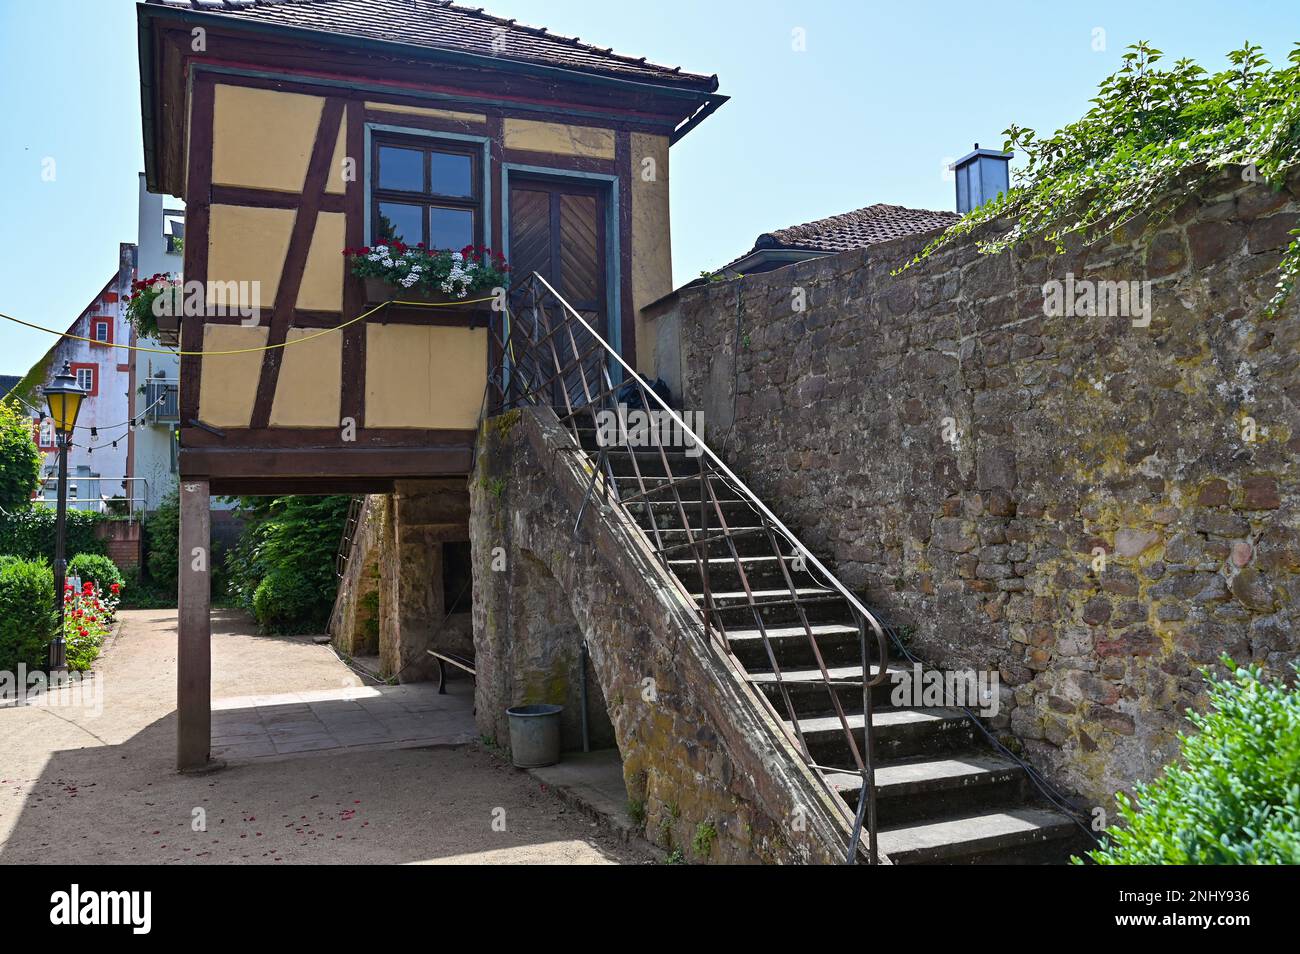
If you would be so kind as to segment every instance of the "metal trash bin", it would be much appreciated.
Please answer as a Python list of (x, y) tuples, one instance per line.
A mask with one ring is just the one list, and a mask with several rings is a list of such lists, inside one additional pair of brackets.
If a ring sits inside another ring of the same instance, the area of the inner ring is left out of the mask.
[(527, 768), (554, 765), (560, 761), (560, 742), (561, 728), (560, 717), (564, 706), (552, 704), (534, 704), (511, 707), (506, 710), (509, 721), (510, 743), (512, 762), (516, 767)]

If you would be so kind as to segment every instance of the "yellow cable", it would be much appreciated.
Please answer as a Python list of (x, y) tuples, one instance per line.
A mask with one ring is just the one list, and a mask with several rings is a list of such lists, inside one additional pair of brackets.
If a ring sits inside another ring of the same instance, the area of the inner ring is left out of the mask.
[(397, 300), (384, 302), (354, 318), (335, 326), (304, 337), (276, 344), (244, 349), (205, 351), (185, 351), (163, 348), (154, 348), (135, 346), (113, 342), (105, 342), (83, 336), (71, 334), (40, 326), (0, 312), (0, 317), (20, 325), (61, 337), (136, 352), (191, 356), (233, 355), (262, 352), (312, 340), (318, 337), (338, 331), (364, 319), (383, 308), (393, 305), (408, 307), (448, 307), (493, 301), (495, 296), (484, 298), (450, 302), (410, 302)]

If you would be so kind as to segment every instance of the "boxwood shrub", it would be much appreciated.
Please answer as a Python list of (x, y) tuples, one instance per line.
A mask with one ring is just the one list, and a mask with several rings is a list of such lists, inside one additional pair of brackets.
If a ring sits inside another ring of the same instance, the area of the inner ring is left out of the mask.
[(1198, 733), (1180, 736), (1182, 756), (1151, 783), (1137, 785), (1133, 799), (1117, 795), (1123, 823), (1108, 829), (1099, 850), (1088, 853), (1096, 863), (1112, 865), (1265, 864), (1300, 864), (1300, 691), (1275, 680), (1266, 680), (1257, 666), (1240, 668), (1225, 657), (1228, 677), (1207, 676), (1211, 709), (1205, 713), (1187, 713)]
[(67, 577), (79, 577), (83, 582), (92, 581), (98, 584), (103, 591), (107, 592), (112, 584), (122, 585), (124, 581), (123, 575), (109, 557), (97, 554), (79, 553), (68, 562)]

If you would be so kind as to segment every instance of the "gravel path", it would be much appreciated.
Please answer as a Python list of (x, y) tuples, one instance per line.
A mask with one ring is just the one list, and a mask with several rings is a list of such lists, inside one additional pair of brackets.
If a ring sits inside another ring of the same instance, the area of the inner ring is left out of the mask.
[[(481, 747), (392, 749), (297, 755), (278, 760), (238, 763), (204, 776), (180, 776), (174, 771), (175, 611), (123, 611), (120, 626), (97, 666), (103, 711), (92, 706), (36, 705), (0, 709), (0, 863), (492, 863), (633, 863), (645, 859), (644, 851), (611, 838), (528, 777)], [(214, 614), (214, 697), (310, 691), (362, 684), (328, 649), (305, 640), (256, 637), (247, 618), (219, 611)]]

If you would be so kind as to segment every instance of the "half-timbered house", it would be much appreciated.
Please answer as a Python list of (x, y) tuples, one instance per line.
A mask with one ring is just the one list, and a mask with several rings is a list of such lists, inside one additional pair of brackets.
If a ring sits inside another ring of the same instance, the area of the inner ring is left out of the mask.
[[(395, 238), (436, 247), (486, 246), (504, 254), (515, 274), (539, 273), (593, 322), (631, 365), (653, 373), (653, 348), (638, 311), (672, 290), (669, 230), (669, 148), (723, 102), (716, 77), (695, 75), (437, 0), (192, 0), (150, 0), (137, 8), (148, 188), (186, 199), (185, 281), (201, 283), (207, 308), (181, 319), (180, 420), (183, 552), (200, 568), (207, 543), (208, 494), (384, 492), (409, 479), (465, 478), (491, 369), (498, 366), (485, 309), (381, 308), (373, 312), (364, 281), (349, 274), (343, 251)], [(207, 575), (181, 574), (179, 725), (181, 767), (201, 766), (209, 756)], [(258, 314), (214, 308), (233, 281), (258, 290)]]

